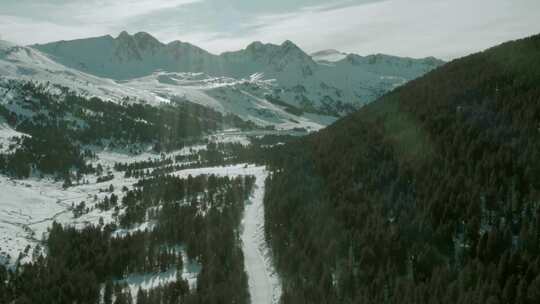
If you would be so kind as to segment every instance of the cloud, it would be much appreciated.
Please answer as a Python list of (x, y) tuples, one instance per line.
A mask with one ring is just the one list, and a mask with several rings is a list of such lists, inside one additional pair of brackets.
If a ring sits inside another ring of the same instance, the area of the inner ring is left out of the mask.
[(30, 0), (17, 0), (2, 4), (2, 8), (0, 14), (4, 15), (34, 17), (36, 19), (66, 23), (74, 21), (83, 22), (92, 22), (105, 20), (108, 22), (123, 22), (125, 18), (129, 18), (147, 14), (157, 11), (173, 8), (204, 0), (44, 0), (40, 1)]
[(254, 40), (277, 43), (290, 39), (308, 51), (315, 51), (328, 48), (363, 54), (384, 53), (415, 57), (435, 56), (450, 59), (483, 49), (507, 40), (519, 38), (540, 32), (540, 18), (536, 15), (540, 8), (539, 0), (335, 0), (283, 0), (263, 1), (241, 0), (44, 0), (20, 0), (8, 2), (0, 8), (0, 33), (6, 39), (21, 43), (33, 43), (117, 33), (125, 29), (132, 32), (146, 31), (167, 42), (178, 39), (192, 43), (216, 53), (242, 48)]
[(251, 21), (252, 32), (231, 38), (227, 35), (215, 35), (213, 39), (201, 42), (204, 47), (215, 50), (223, 46), (230, 48), (236, 45), (243, 45), (253, 40), (260, 40), (278, 43), (287, 39), (293, 40), (306, 50), (313, 51), (329, 48), (335, 48), (343, 51), (363, 54), (384, 53), (415, 57), (435, 56), (450, 59), (478, 51), (505, 41), (540, 33), (540, 20), (537, 13), (540, 8), (540, 3), (536, 0), (389, 0), (342, 7), (309, 7), (293, 12), (281, 14), (259, 16)]
[(77, 19), (85, 23), (100, 22), (111, 24), (121, 24), (127, 20), (143, 16), (157, 12), (161, 12), (169, 9), (173, 9), (201, 1), (199, 0), (128, 0), (100, 1), (94, 0), (85, 2), (83, 5), (73, 5), (72, 3), (74, 9), (80, 11), (77, 15)]
[(124, 26), (135, 19), (143, 18), (147, 15), (155, 14), (203, 0), (46, 0), (42, 1), (28, 0), (19, 0), (1, 4), (0, 13), (0, 32), (4, 38), (19, 43), (23, 44), (80, 38), (95, 35), (113, 34), (127, 28)]
[(97, 27), (87, 27), (85, 28), (75, 27), (68, 25), (63, 25), (46, 21), (35, 20), (31, 18), (16, 17), (10, 16), (0, 15), (0, 35), (2, 39), (22, 44), (26, 44), (47, 42), (65, 39), (65, 40), (83, 37), (100, 36), (108, 33), (106, 29), (101, 29)]

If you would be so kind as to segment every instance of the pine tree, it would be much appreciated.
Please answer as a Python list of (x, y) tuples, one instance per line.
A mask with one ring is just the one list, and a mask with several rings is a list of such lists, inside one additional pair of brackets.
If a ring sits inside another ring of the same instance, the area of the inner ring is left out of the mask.
[(113, 284), (111, 280), (107, 280), (105, 284), (104, 290), (103, 301), (104, 304), (112, 304), (113, 286)]

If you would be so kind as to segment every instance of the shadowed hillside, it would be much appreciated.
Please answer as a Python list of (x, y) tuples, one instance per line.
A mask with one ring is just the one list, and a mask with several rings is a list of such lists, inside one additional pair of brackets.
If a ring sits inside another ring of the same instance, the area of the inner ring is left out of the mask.
[(540, 303), (540, 110), (540, 35), (518, 41), (512, 42), (452, 62), (396, 90), (313, 136), (282, 148), (273, 161), (274, 173), (267, 182), (266, 211), (267, 233), (284, 286), (283, 303)]

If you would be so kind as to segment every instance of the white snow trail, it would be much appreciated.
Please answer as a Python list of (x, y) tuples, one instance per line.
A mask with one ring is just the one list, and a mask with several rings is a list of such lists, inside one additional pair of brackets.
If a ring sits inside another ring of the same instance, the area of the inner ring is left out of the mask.
[(256, 304), (269, 304), (278, 303), (281, 295), (280, 283), (272, 265), (269, 252), (264, 235), (264, 207), (263, 202), (265, 190), (265, 180), (268, 173), (263, 169), (256, 176), (255, 188), (251, 199), (251, 203), (246, 206), (244, 215), (242, 236), (243, 250), (246, 270), (248, 274), (248, 281), (251, 299), (251, 303)]

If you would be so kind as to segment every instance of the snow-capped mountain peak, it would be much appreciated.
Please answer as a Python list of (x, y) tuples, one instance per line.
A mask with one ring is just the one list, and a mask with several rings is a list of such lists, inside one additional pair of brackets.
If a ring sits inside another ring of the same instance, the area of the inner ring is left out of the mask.
[(280, 45), (273, 44), (269, 43), (263, 43), (259, 41), (256, 41), (250, 44), (243, 50), (238, 51), (234, 52), (228, 52), (221, 54), (226, 57), (239, 54), (243, 56), (246, 55), (251, 56), (254, 58), (262, 58), (267, 59), (267, 62), (272, 62), (273, 57), (286, 57), (291, 56), (306, 61), (311, 61), (310, 56), (306, 54), (303, 50), (291, 41), (287, 40)]
[(296, 44), (289, 40), (285, 40), (281, 45), (285, 52), (293, 51), (295, 52), (299, 52), (305, 54), (305, 52), (299, 48)]
[(126, 32), (124, 31), (115, 39), (114, 48), (114, 53), (116, 57), (119, 61), (127, 61), (136, 60), (140, 61), (144, 58), (142, 58), (141, 50), (139, 50), (139, 46), (136, 40)]
[[(265, 43), (258, 41), (249, 44), (244, 49), (215, 55), (187, 42), (175, 41), (165, 44), (144, 31), (132, 35), (124, 31), (115, 38), (109, 36), (57, 42), (32, 46), (61, 65), (95, 76), (112, 79), (121, 85), (129, 85), (132, 90), (141, 88), (166, 99), (174, 99), (177, 94), (182, 98), (198, 100), (221, 109), (239, 109), (228, 103), (242, 103), (243, 111), (251, 104), (256, 105), (251, 111), (259, 117), (264, 113), (266, 121), (270, 120), (279, 121), (271, 115), (284, 116), (281, 114), (269, 114), (260, 108), (266, 99), (295, 113), (314, 113), (335, 116), (342, 115), (376, 99), (383, 94), (437, 67), (443, 62), (432, 58), (420, 59), (404, 58), (379, 54), (367, 56), (347, 54), (331, 49), (309, 55), (289, 39), (280, 44)], [(204, 94), (195, 93), (191, 90), (203, 90)]]
[(265, 47), (265, 43), (264, 45), (261, 41), (255, 41), (251, 43), (246, 47), (246, 50), (250, 52), (255, 53), (261, 50)]
[(132, 37), (128, 32), (124, 30), (125, 31), (123, 31), (118, 35), (116, 39), (120, 40), (124, 40), (131, 39)]
[(163, 46), (163, 44), (158, 40), (156, 38), (145, 32), (138, 32), (132, 36), (135, 41), (136, 42), (138, 47), (143, 50), (148, 49), (155, 49)]

